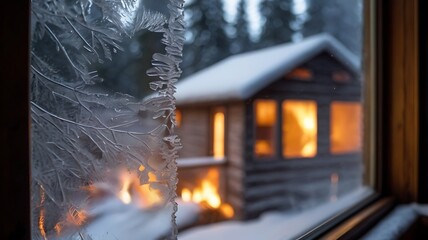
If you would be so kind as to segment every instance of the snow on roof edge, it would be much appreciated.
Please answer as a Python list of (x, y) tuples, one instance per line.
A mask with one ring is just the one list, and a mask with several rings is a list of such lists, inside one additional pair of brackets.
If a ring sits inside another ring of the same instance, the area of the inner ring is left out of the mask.
[[(265, 87), (277, 80), (281, 75), (306, 61), (320, 53), (326, 51), (339, 60), (352, 71), (359, 72), (359, 65), (357, 57), (332, 36), (324, 33), (307, 38), (299, 43), (287, 43), (255, 51), (234, 55), (227, 58), (211, 66), (189, 76), (177, 83), (176, 105), (212, 104), (222, 102), (241, 100), (247, 99)], [(246, 76), (246, 72), (253, 72), (251, 73)], [(259, 63), (259, 59), (265, 60)], [(282, 55), (278, 53), (287, 53)]]

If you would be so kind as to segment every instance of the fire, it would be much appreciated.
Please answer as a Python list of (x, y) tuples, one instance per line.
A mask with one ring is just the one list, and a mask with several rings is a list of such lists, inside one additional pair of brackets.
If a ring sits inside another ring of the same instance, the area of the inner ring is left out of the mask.
[(234, 214), (233, 208), (229, 204), (223, 203), (219, 194), (218, 188), (217, 184), (219, 179), (219, 173), (214, 169), (210, 169), (205, 179), (202, 180), (200, 185), (194, 188), (193, 191), (187, 188), (183, 188), (181, 192), (181, 196), (182, 200), (186, 202), (205, 203), (212, 209), (217, 209), (227, 218), (233, 218)]
[[(150, 187), (150, 184), (141, 184), (140, 181), (136, 175), (123, 172), (121, 175), (121, 187), (118, 193), (117, 192), (117, 197), (125, 204), (129, 204), (132, 202), (136, 203), (139, 206), (143, 208), (151, 207), (156, 204), (162, 201), (161, 195), (159, 191)], [(155, 182), (157, 179), (155, 174), (151, 172), (148, 173), (149, 182)]]
[(118, 194), (119, 199), (121, 199), (123, 203), (127, 204), (131, 203), (132, 198), (131, 200), (130, 188), (129, 190), (131, 182), (130, 178), (125, 177), (123, 181), (123, 184), (121, 189)]

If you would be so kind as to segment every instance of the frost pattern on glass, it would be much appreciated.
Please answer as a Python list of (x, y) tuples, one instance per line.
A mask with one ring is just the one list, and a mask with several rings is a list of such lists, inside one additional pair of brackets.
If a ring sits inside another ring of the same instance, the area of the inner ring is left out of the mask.
[[(176, 238), (175, 215), (177, 208), (175, 200), (177, 150), (181, 147), (178, 136), (174, 135), (175, 121), (175, 89), (174, 85), (181, 73), (179, 66), (184, 39), (183, 0), (169, 0), (166, 13), (157, 12), (146, 8), (144, 0), (33, 0), (31, 12), (31, 73), (32, 181), (31, 199), (32, 209), (32, 239), (137, 239)], [(152, 67), (146, 73), (155, 79), (149, 83), (154, 93), (142, 100), (123, 93), (112, 92), (99, 85), (104, 80), (98, 75), (97, 65), (106, 64), (119, 51), (123, 51), (123, 41), (142, 30), (163, 34), (162, 42), (165, 46), (165, 53), (153, 54)], [(114, 198), (121, 205), (115, 209), (110, 206), (107, 210), (132, 210), (130, 221), (135, 220), (135, 209), (142, 217), (134, 222), (136, 231), (127, 237), (108, 233), (116, 233), (105, 225), (104, 233), (97, 232), (93, 225), (102, 215), (102, 203)], [(152, 230), (157, 227), (149, 222), (167, 211), (168, 221), (160, 224), (171, 225), (164, 230)], [(130, 208), (133, 203), (138, 200), (135, 208)]]

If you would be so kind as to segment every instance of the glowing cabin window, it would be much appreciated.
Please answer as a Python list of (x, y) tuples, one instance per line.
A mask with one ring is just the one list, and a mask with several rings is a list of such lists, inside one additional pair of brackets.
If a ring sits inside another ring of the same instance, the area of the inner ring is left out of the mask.
[(282, 104), (283, 121), (282, 124), (282, 133), (283, 155), (285, 158), (308, 157), (314, 157), (317, 152), (317, 105), (315, 101), (285, 100)]
[(344, 71), (336, 71), (332, 73), (332, 77), (335, 82), (344, 83), (348, 83), (350, 82), (352, 78), (350, 74), (348, 72)]
[(286, 79), (290, 79), (303, 80), (307, 81), (312, 79), (313, 76), (312, 71), (306, 68), (296, 68), (294, 69), (286, 75)]
[(330, 147), (331, 153), (336, 154), (346, 153), (351, 152), (356, 152), (361, 150), (362, 112), (362, 107), (360, 103), (356, 102), (332, 102), (331, 107), (330, 137)]
[(180, 127), (182, 123), (182, 114), (180, 110), (176, 109), (175, 113), (176, 127)]
[(256, 100), (254, 105), (255, 113), (255, 140), (254, 153), (256, 157), (270, 157), (274, 155), (275, 151), (275, 129), (277, 118), (276, 113), (277, 105), (276, 101), (272, 100)]
[(225, 119), (224, 112), (220, 111), (218, 111), (214, 113), (213, 120), (213, 152), (214, 158), (220, 158), (218, 159), (224, 158), (225, 141)]

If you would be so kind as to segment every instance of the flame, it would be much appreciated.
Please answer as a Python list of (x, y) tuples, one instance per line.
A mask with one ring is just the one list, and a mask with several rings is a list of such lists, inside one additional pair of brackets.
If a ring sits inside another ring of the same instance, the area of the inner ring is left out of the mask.
[(131, 203), (131, 196), (129, 191), (130, 186), (130, 182), (131, 183), (129, 178), (124, 177), (123, 184), (121, 189), (118, 194), (119, 199), (122, 200), (123, 203), (127, 204)]
[(189, 189), (185, 188), (184, 188), (181, 193), (181, 199), (182, 197), (183, 201), (188, 202), (192, 200), (192, 193)]
[[(120, 175), (121, 181), (121, 188), (117, 194), (117, 197), (125, 204), (129, 204), (134, 201), (137, 205), (143, 208), (150, 207), (162, 201), (161, 195), (159, 191), (155, 189), (150, 188), (150, 184), (140, 184), (140, 179), (134, 174), (130, 174), (125, 172)], [(155, 174), (149, 171), (148, 176), (149, 182), (156, 182), (157, 178)], [(139, 169), (141, 171), (141, 165)]]
[(317, 149), (317, 104), (313, 101), (287, 100), (283, 102), (283, 139), (284, 149), (283, 155), (287, 157), (312, 157), (316, 155)]
[(232, 218), (234, 215), (234, 210), (230, 204), (225, 203), (221, 205), (220, 208), (221, 213), (227, 218)]
[(188, 188), (183, 188), (181, 191), (181, 196), (182, 200), (186, 202), (205, 203), (210, 207), (214, 209), (218, 209), (226, 218), (232, 218), (234, 215), (234, 210), (230, 205), (226, 203), (222, 203), (221, 197), (220, 197), (217, 184), (219, 179), (219, 172), (215, 169), (210, 169), (205, 178), (201, 182), (200, 186), (194, 187), (193, 191)]

